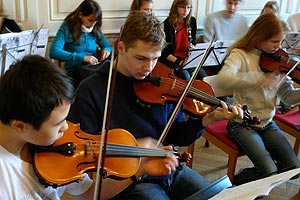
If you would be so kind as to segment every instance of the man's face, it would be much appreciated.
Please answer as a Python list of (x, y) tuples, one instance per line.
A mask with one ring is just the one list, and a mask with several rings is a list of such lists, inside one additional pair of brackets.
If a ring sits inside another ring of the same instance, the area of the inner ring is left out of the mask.
[(118, 60), (117, 67), (118, 71), (125, 75), (129, 77), (133, 77), (138, 80), (141, 80), (145, 78), (152, 71), (156, 64), (158, 59), (161, 55), (161, 49), (154, 47), (151, 43), (147, 43), (140, 40), (138, 40), (132, 46), (127, 49), (126, 50), (123, 42), (119, 42), (118, 47)]
[(240, 1), (236, 0), (226, 0), (226, 4), (227, 16), (228, 18), (232, 18), (235, 14), (240, 3)]

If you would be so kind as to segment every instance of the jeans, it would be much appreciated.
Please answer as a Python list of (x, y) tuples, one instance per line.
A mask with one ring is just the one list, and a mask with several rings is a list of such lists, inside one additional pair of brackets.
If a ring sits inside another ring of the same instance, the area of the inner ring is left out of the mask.
[(234, 178), (233, 184), (237, 185), (242, 184), (246, 182), (252, 181), (277, 172), (286, 169), (296, 168), (300, 166), (300, 163), (298, 159), (291, 146), (285, 137), (283, 133), (279, 128), (274, 121), (270, 122), (266, 127), (260, 128), (253, 127), (248, 129), (242, 125), (238, 123), (233, 121), (229, 121), (227, 128), (229, 137), (232, 138), (245, 153), (247, 155), (254, 165), (254, 168), (248, 168), (237, 175)]
[(181, 170), (177, 170), (171, 175), (164, 178), (160, 177), (146, 178), (142, 181), (135, 184), (133, 184), (117, 195), (111, 199), (116, 200), (168, 200), (172, 199), (173, 200), (182, 200), (186, 198), (204, 188), (210, 185), (210, 182), (208, 181), (197, 172), (191, 169), (184, 165)]

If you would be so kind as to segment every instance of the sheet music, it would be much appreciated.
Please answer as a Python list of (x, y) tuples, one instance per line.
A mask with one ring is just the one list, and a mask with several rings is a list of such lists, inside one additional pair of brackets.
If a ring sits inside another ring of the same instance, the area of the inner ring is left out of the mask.
[[(210, 53), (203, 66), (218, 66), (222, 64), (225, 58), (227, 49), (233, 42), (234, 41), (228, 40), (217, 40), (217, 41), (213, 43), (213, 47), (211, 49)], [(184, 69), (193, 68), (195, 68), (199, 62), (202, 56), (202, 55), (206, 48), (208, 44), (209, 43), (197, 43), (194, 49), (191, 53), (191, 55), (190, 55), (186, 65), (185, 64)]]
[(235, 199), (252, 200), (258, 197), (267, 196), (273, 188), (287, 181), (294, 176), (300, 173), (300, 168), (296, 168), (296, 169), (291, 170), (278, 174), (265, 178), (254, 181), (238, 186), (230, 188), (225, 189), (221, 192), (210, 199), (211, 200), (230, 200)]
[(281, 46), (286, 49), (287, 53), (292, 54), (300, 55), (300, 32), (291, 32), (287, 34), (284, 40), (282, 41)]
[(21, 59), (26, 55), (32, 54), (36, 54), (40, 55), (44, 57), (45, 56), (48, 40), (48, 29), (40, 29), (38, 30), (27, 30), (17, 33), (12, 33), (0, 34), (0, 58), (1, 68), (0, 75), (2, 75), (10, 66), (12, 64), (17, 60)]

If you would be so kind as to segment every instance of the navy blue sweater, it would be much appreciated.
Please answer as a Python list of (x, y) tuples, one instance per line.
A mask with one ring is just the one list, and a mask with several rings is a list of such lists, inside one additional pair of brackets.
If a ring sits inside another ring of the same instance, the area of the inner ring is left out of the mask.
[[(163, 131), (175, 106), (169, 102), (164, 105), (145, 104), (140, 102), (134, 92), (134, 86), (135, 80), (118, 73), (117, 73), (110, 125), (110, 129), (117, 128), (122, 128), (127, 130), (136, 138), (151, 137), (158, 140)], [(80, 129), (88, 133), (95, 134), (101, 132), (107, 86), (107, 82), (109, 70), (109, 63), (104, 63), (95, 73), (82, 82), (77, 91), (75, 102), (72, 104), (69, 115), (67, 119), (74, 123), (80, 123)], [(186, 146), (192, 143), (202, 135), (203, 128), (201, 119), (190, 117), (187, 121), (183, 112), (179, 112), (175, 120), (170, 129), (164, 142), (165, 145), (172, 144), (179, 146)]]

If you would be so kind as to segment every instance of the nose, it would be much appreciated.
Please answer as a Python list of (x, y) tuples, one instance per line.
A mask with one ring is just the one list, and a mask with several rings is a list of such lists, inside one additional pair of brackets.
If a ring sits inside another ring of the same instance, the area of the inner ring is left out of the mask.
[(277, 42), (279, 43), (276, 43), (275, 47), (276, 49), (280, 49), (281, 47), (281, 42)]
[(148, 72), (151, 72), (155, 65), (157, 61), (152, 60), (148, 60), (144, 62), (143, 69)]
[(66, 131), (68, 128), (68, 124), (66, 120), (65, 120), (62, 125), (61, 129), (59, 130), (62, 132)]

